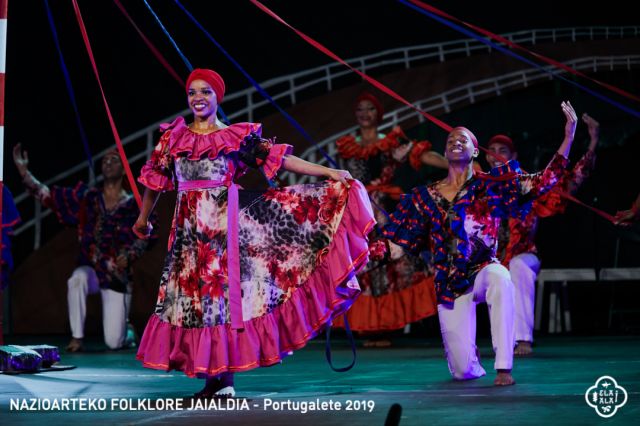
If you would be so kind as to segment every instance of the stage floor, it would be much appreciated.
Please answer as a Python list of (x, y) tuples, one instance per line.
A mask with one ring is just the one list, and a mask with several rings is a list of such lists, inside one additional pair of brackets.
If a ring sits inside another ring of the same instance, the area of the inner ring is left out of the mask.
[[(202, 380), (188, 378), (177, 372), (166, 373), (142, 368), (135, 358), (135, 350), (105, 352), (96, 340), (83, 354), (62, 354), (61, 364), (77, 365), (73, 370), (33, 374), (10, 375), (0, 374), (0, 424), (4, 425), (169, 424), (280, 425), (383, 425), (392, 404), (401, 404), (402, 410), (400, 425), (587, 425), (593, 424), (640, 425), (640, 338), (636, 336), (604, 337), (571, 337), (554, 336), (538, 338), (533, 357), (516, 359), (513, 373), (517, 382), (515, 386), (500, 388), (493, 386), (493, 357), (489, 340), (479, 340), (483, 364), (490, 374), (475, 381), (457, 382), (451, 381), (439, 339), (397, 338), (391, 348), (359, 348), (356, 366), (348, 373), (334, 373), (325, 361), (324, 338), (318, 338), (277, 366), (259, 369), (236, 375), (237, 398), (231, 403), (223, 401), (193, 410), (189, 396), (203, 385)], [(602, 418), (585, 402), (585, 392), (602, 376), (612, 376), (628, 393), (627, 403), (611, 418)], [(53, 402), (57, 398), (58, 403), (74, 401), (107, 405), (92, 411), (72, 410), (66, 411), (30, 410)], [(35, 337), (9, 338), (7, 344), (51, 344), (63, 346), (67, 341), (58, 336)], [(340, 366), (350, 360), (350, 351), (344, 340), (336, 340), (333, 361)], [(181, 410), (149, 410), (182, 402)], [(140, 405), (141, 410), (123, 409), (127, 404)], [(325, 408), (312, 405), (325, 402)]]

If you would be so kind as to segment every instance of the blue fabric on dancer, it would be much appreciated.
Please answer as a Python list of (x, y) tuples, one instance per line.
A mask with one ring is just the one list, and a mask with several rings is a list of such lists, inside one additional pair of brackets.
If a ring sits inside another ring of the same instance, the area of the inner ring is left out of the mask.
[(1, 269), (0, 282), (0, 291), (8, 286), (8, 277), (14, 266), (11, 250), (11, 238), (13, 231), (13, 227), (21, 221), (19, 214), (14, 202), (13, 197), (9, 189), (3, 185), (2, 197), (2, 250), (0, 264)]
[[(518, 217), (523, 218), (531, 210), (533, 199), (549, 191), (562, 174), (568, 160), (556, 154), (543, 173), (521, 175), (518, 163), (513, 161), (494, 169), (489, 173), (478, 173), (465, 183), (451, 202), (441, 197), (437, 202), (433, 197), (434, 185), (417, 187), (403, 196), (395, 212), (390, 215), (391, 222), (385, 226), (384, 236), (415, 253), (425, 250), (431, 251), (436, 271), (435, 282), (438, 303), (452, 306), (455, 298), (464, 293), (472, 285), (475, 274), (486, 264), (496, 263), (497, 235), (495, 218)], [(481, 228), (492, 240), (490, 245), (478, 238), (478, 234), (468, 235), (465, 225), (468, 214), (472, 214), (474, 232)]]

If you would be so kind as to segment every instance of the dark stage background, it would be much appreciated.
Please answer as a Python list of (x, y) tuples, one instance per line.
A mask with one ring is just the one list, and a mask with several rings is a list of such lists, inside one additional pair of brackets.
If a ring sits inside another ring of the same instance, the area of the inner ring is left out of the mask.
[[(484, 101), (439, 117), (450, 124), (464, 124), (476, 130), (481, 141), (498, 132), (508, 133), (521, 142), (522, 158), (548, 159), (561, 140), (563, 120), (559, 107), (561, 100), (570, 99), (579, 113), (587, 111), (602, 123), (602, 136), (596, 172), (580, 191), (579, 198), (609, 212), (628, 207), (640, 190), (637, 165), (640, 148), (640, 125), (638, 120), (561, 82), (554, 81)], [(23, 191), (11, 157), (11, 148), (20, 141), (30, 153), (30, 169), (43, 181), (85, 160), (84, 154), (42, 0), (9, 0), (5, 122), (5, 183), (15, 195)], [(111, 0), (79, 1), (109, 103), (121, 137), (177, 112), (186, 106), (184, 91), (158, 63)], [(266, 5), (291, 23), (345, 58), (371, 54), (387, 49), (465, 38), (461, 35), (395, 1), (263, 1)], [(328, 63), (329, 59), (246, 1), (207, 1), (183, 0), (183, 4), (258, 82)], [(640, 265), (639, 228), (620, 230), (578, 206), (571, 206), (566, 215), (543, 221), (538, 238), (543, 267), (603, 267)], [(630, 3), (615, 0), (591, 9), (583, 2), (544, 1), (528, 2), (501, 2), (431, 1), (433, 5), (453, 15), (497, 33), (540, 28), (638, 25), (637, 15), (629, 12)], [(81, 116), (94, 153), (114, 145), (107, 118), (74, 15), (71, 0), (49, 0), (77, 98)], [(570, 286), (575, 333), (636, 332), (639, 320), (636, 312), (609, 323), (610, 306), (637, 308), (639, 286), (592, 283)], [(172, 1), (148, 0), (194, 66), (214, 68), (225, 77), (228, 93), (248, 87), (249, 83), (188, 19)], [(179, 73), (186, 78), (188, 71), (141, 1), (121, 0), (133, 18)], [(147, 299), (140, 303), (136, 326), (142, 325), (154, 302), (153, 283), (160, 270), (163, 255), (160, 247), (140, 272), (149, 282), (140, 293)], [(45, 224), (43, 245), (49, 244), (48, 250), (74, 252), (74, 233), (49, 220)], [(635, 93), (640, 93), (638, 70), (601, 73), (595, 77)], [(42, 284), (17, 280), (12, 284), (31, 297), (59, 297), (66, 287), (65, 279), (54, 288), (32, 291)], [(436, 148), (441, 148), (444, 134), (433, 125), (427, 124), (409, 129), (410, 134), (432, 140)], [(16, 238), (15, 245), (17, 267), (27, 268), (24, 263), (31, 254), (31, 240)], [(580, 125), (572, 158), (579, 158), (586, 146), (586, 130)], [(18, 328), (21, 333), (41, 333), (42, 318), (33, 318), (33, 322)], [(37, 315), (65, 318), (64, 305), (57, 305)], [(438, 332), (432, 318), (414, 330), (421, 334)], [(45, 251), (30, 257), (28, 268), (35, 268), (48, 257)], [(170, 195), (160, 211), (165, 224), (171, 214)], [(437, 172), (425, 170), (420, 179), (437, 179)], [(26, 305), (11, 307), (26, 316), (32, 309)], [(99, 303), (92, 301), (93, 319), (99, 319)], [(523, 166), (531, 170), (544, 165), (523, 160)], [(28, 304), (28, 298), (13, 298), (13, 303)], [(275, 108), (263, 111), (265, 117), (276, 113)], [(97, 334), (99, 320), (92, 327)], [(410, 99), (412, 93), (400, 93)]]

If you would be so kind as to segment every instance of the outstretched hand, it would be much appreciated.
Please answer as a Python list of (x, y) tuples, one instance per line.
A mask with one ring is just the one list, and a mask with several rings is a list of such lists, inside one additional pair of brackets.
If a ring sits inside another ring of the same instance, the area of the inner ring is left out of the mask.
[(21, 176), (21, 177), (25, 178), (24, 177), (28, 171), (28, 167), (29, 161), (28, 156), (28, 152), (21, 149), (21, 144), (19, 143), (13, 147), (13, 159), (16, 166)]
[(578, 119), (575, 111), (569, 101), (564, 101), (561, 105), (562, 110), (566, 118), (565, 131), (565, 137), (573, 138), (574, 137)]
[(598, 143), (599, 137), (600, 124), (594, 119), (585, 112), (582, 116), (583, 122), (587, 125), (591, 143), (590, 141), (589, 149), (594, 151), (596, 143)]
[(598, 138), (599, 134), (599, 128), (600, 124), (593, 118), (586, 113), (583, 113), (582, 118), (583, 122), (587, 125), (590, 137), (593, 139)]
[(344, 184), (348, 189), (351, 186), (347, 179), (353, 179), (349, 172), (350, 171), (344, 170), (332, 169), (328, 169), (326, 176), (330, 179), (334, 180), (339, 181)]

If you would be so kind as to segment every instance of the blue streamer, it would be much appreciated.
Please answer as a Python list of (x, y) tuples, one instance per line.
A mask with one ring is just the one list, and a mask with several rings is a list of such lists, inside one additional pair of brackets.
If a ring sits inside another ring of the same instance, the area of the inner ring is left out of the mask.
[[(268, 100), (298, 131), (302, 136), (314, 146), (316, 146), (318, 151), (322, 154), (333, 167), (338, 167), (336, 161), (329, 156), (324, 149), (317, 147), (317, 143), (303, 128), (299, 123), (277, 104), (277, 103), (259, 84), (256, 80), (251, 77), (244, 69), (212, 36), (195, 18), (178, 0), (174, 1), (193, 22), (207, 37), (241, 72), (264, 98)], [(160, 21), (156, 14), (151, 9), (146, 0), (143, 0), (158, 22), (167, 36), (171, 39), (176, 49), (179, 51), (179, 49)], [(390, 217), (387, 212), (374, 202), (375, 206), (382, 211), (385, 216)], [(180, 53), (186, 62), (186, 58)], [(269, 181), (270, 186), (274, 185)]]
[(89, 167), (94, 177), (95, 175), (94, 164), (86, 133), (81, 120), (75, 94), (70, 77), (62, 52), (59, 42), (59, 40), (52, 14), (47, 0), (44, 1), (48, 19), (58, 54), (61, 68), (63, 73), (67, 90), (74, 112), (81, 139)]
[(316, 146), (318, 151), (322, 154), (333, 167), (338, 168), (337, 164), (328, 154), (325, 150), (317, 146), (317, 144), (314, 140), (304, 129), (299, 123), (277, 104), (277, 103), (259, 84), (256, 80), (251, 77), (246, 71), (211, 35), (179, 1), (180, 0), (174, 0), (175, 2), (192, 21), (199, 28), (200, 28), (210, 41), (214, 43), (219, 50), (232, 62), (257, 90), (257, 92), (270, 102), (295, 128), (302, 136), (314, 146)]
[(576, 87), (626, 112), (640, 119), (640, 112), (630, 108), (584, 86), (561, 75), (556, 71), (546, 69), (542, 66), (508, 49), (482, 37), (450, 21), (423, 9), (405, 0), (397, 0), (401, 3), (449, 27), (489, 46), (494, 49), (513, 57), (530, 65), (535, 68), (547, 73)]
[[(158, 24), (170, 41), (190, 72), (193, 71), (194, 68), (191, 63), (183, 53), (173, 38), (163, 24), (155, 12), (151, 7), (147, 1), (148, 0), (143, 0), (146, 6), (153, 16)], [(225, 124), (229, 124), (229, 120), (223, 110), (221, 106), (218, 106), (218, 111), (221, 115)]]

